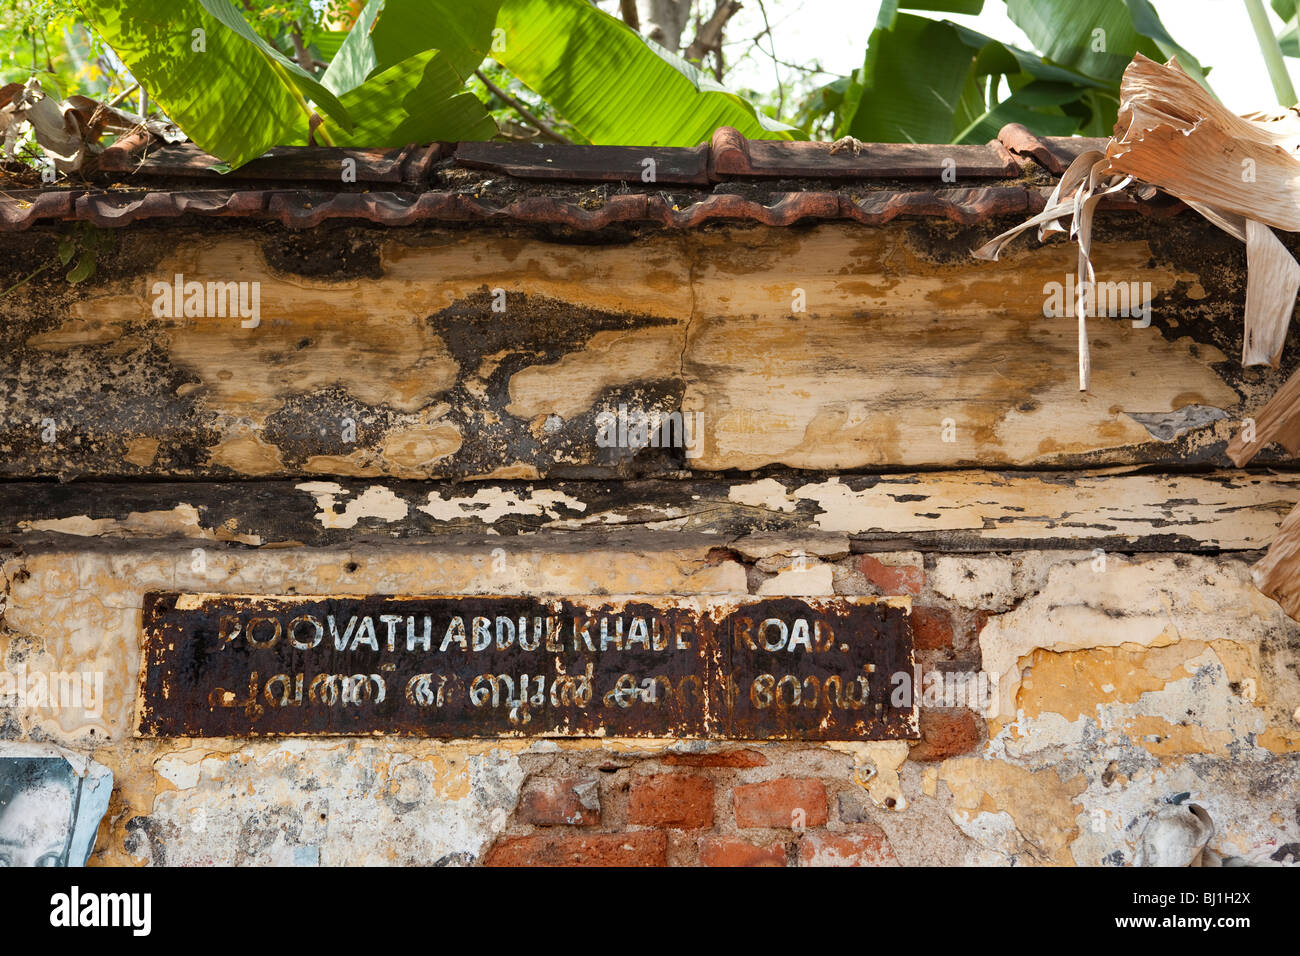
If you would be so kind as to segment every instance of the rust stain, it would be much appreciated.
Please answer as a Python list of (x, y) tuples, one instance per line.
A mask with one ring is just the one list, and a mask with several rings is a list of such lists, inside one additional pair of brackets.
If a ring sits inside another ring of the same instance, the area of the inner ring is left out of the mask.
[(861, 597), (791, 598), (441, 596), (437, 597), (207, 595), (149, 592), (144, 601), (145, 650), (138, 729), (139, 736), (394, 735), (458, 738), (543, 736), (859, 740), (911, 738), (917, 735), (915, 705), (894, 707), (890, 699), (895, 673), (910, 673), (914, 654), (907, 601)]

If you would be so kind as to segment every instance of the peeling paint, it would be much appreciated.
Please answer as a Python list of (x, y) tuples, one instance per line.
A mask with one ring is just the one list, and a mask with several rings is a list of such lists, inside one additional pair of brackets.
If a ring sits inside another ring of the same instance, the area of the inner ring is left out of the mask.
[(346, 504), (342, 512), (336, 511), (337, 497), (345, 493), (343, 487), (333, 482), (308, 482), (295, 486), (300, 490), (305, 491), (314, 496), (320, 509), (319, 521), (326, 528), (353, 528), (362, 518), (375, 518), (387, 521), (395, 521), (405, 517), (408, 510), (408, 504), (383, 486), (372, 486), (356, 498)]
[(463, 518), (473, 518), (491, 524), (508, 515), (544, 516), (553, 519), (560, 517), (559, 507), (571, 512), (584, 512), (587, 506), (584, 502), (565, 493), (542, 489), (529, 488), (523, 493), (495, 488), (478, 490), (471, 496), (446, 496), (436, 491), (429, 492), (426, 504), (416, 509), (439, 521), (452, 521)]
[(203, 528), (198, 510), (192, 505), (182, 504), (166, 511), (132, 512), (122, 519), (110, 518), (93, 519), (84, 515), (55, 519), (19, 522), (23, 530), (35, 532), (47, 531), (79, 537), (96, 537), (126, 534), (153, 537), (177, 535), (188, 538), (229, 541), (259, 546), (262, 542), (259, 536), (239, 534), (226, 535)]

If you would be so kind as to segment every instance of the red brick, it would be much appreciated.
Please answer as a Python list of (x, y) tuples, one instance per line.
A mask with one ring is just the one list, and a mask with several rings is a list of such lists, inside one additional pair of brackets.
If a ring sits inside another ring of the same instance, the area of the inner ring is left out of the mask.
[[(520, 799), (519, 816), (525, 822), (539, 826), (569, 825), (584, 826), (599, 826), (601, 815), (594, 780), (578, 777), (554, 778), (534, 778), (524, 786)], [(583, 794), (588, 795), (586, 802), (595, 806), (584, 805)]]
[(972, 637), (977, 639), (980, 633), (989, 620), (997, 616), (1001, 613), (987, 610), (977, 610), (974, 616)]
[(864, 576), (884, 595), (918, 595), (924, 586), (925, 574), (923, 569), (915, 566), (899, 566), (887, 565), (868, 555), (862, 555), (859, 560), (859, 567)]
[(917, 649), (944, 649), (953, 647), (953, 627), (951, 613), (942, 607), (913, 607), (911, 614), (914, 645)]
[(636, 867), (667, 866), (667, 838), (663, 831), (646, 830), (623, 833), (576, 833), (572, 831), (552, 831), (529, 836), (504, 839), (491, 848), (484, 860), (484, 866), (503, 867), (538, 866)]
[(981, 720), (975, 712), (966, 708), (940, 709), (922, 707), (919, 714), (920, 742), (911, 748), (909, 755), (910, 759), (926, 762), (938, 761), (968, 752), (976, 747), (981, 739)]
[(703, 754), (668, 754), (661, 757), (661, 762), (669, 766), (682, 766), (698, 768), (749, 768), (765, 766), (769, 762), (761, 753), (751, 750), (739, 750), (721, 753)]
[(712, 867), (785, 867), (787, 858), (786, 844), (776, 843), (766, 846), (758, 846), (743, 840), (729, 837), (709, 837), (700, 842), (700, 861), (703, 866)]
[(849, 833), (832, 833), (824, 831), (805, 835), (800, 842), (798, 857), (800, 866), (837, 866), (842, 867), (899, 866), (898, 861), (883, 830), (874, 826), (855, 830)]
[(711, 780), (699, 776), (680, 774), (659, 774), (636, 777), (632, 783), (628, 811), (628, 822), (635, 825), (658, 826), (682, 829), (689, 829), (712, 826), (714, 814), (714, 786)]
[(785, 779), (739, 786), (732, 791), (737, 825), (743, 828), (767, 827), (792, 829), (801, 824), (796, 818), (796, 811), (802, 811), (802, 827), (814, 827), (824, 825), (827, 820), (827, 799), (824, 783), (814, 779)]

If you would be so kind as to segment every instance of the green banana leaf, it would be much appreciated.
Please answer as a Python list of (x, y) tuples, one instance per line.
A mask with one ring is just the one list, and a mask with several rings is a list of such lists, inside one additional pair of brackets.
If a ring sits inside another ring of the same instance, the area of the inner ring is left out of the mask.
[(478, 67), (490, 49), (501, 0), (369, 0), (322, 79), (323, 84), (341, 93), (358, 86), (370, 76), (429, 49), (441, 49), (455, 71), (465, 80)]
[(1205, 86), (1204, 73), (1198, 61), (1171, 38), (1148, 0), (1088, 0), (1083, 4), (1063, 4), (1056, 0), (1006, 0), (1009, 17), (1020, 27), (1048, 61), (1116, 86), (1135, 54), (1139, 52), (1158, 61), (1176, 55), (1185, 70)]
[(1033, 80), (1072, 85), (1083, 88), (1091, 87), (1101, 89), (1109, 88), (1104, 81), (1089, 77), (1082, 73), (1048, 62), (1041, 56), (1001, 42), (978, 32), (957, 24), (949, 24), (972, 50), (977, 50), (976, 61), (976, 72), (981, 75), (997, 74), (1010, 77), (1020, 74), (1023, 78), (1022, 85)]
[(206, 12), (247, 42), (251, 47), (261, 54), (268, 64), (278, 75), (296, 88), (302, 96), (312, 100), (321, 107), (321, 111), (346, 127), (350, 125), (350, 119), (335, 95), (298, 64), (277, 50), (255, 32), (229, 0), (198, 0)]
[[(369, 74), (377, 69), (378, 65), (369, 36), (377, 16), (384, 7), (384, 0), (369, 0), (361, 10), (321, 78), (322, 84), (340, 95), (361, 85)], [(396, 61), (386, 66), (396, 66)]]
[[(1062, 106), (1080, 100), (1088, 89), (1104, 89), (1106, 84), (957, 24), (898, 12), (896, 3), (882, 10), (868, 44), (864, 66), (857, 72), (846, 94), (840, 133), (868, 141), (949, 142), (986, 142), (1007, 122), (1021, 122), (1048, 135), (1070, 135), (1080, 124)], [(998, 77), (1006, 76), (1013, 92), (1036, 83), (1031, 90), (1009, 100), (1000, 111), (995, 98)], [(1110, 111), (1109, 123), (1114, 125), (1113, 105), (1105, 104)]]
[[(1043, 135), (1108, 135), (1114, 127), (1119, 101), (1119, 79), (1136, 51), (1159, 59), (1175, 54), (1190, 73), (1205, 83), (1200, 64), (1168, 35), (1148, 0), (1081, 0), (1067, 5), (1055, 0), (1007, 0), (1008, 12), (1044, 54), (1017, 49), (961, 25), (899, 12), (939, 5), (958, 7), (960, 0), (887, 0), (881, 5), (862, 68), (854, 74), (845, 93), (838, 133), (869, 141), (982, 142), (992, 138), (1006, 122), (1018, 122)], [(1012, 95), (998, 102), (999, 78), (1005, 78)]]
[(793, 118), (796, 125), (806, 129), (811, 127), (813, 123), (828, 115), (836, 118), (843, 107), (844, 98), (852, 77), (840, 76), (822, 86), (815, 88), (806, 95), (797, 107)]
[(322, 62), (330, 63), (336, 55), (349, 34), (345, 31), (322, 31), (314, 36), (309, 46), (316, 58)]
[(976, 53), (950, 23), (907, 14), (895, 14), (891, 27), (877, 25), (870, 37), (864, 64), (846, 95), (845, 124), (840, 133), (868, 142), (947, 143), (953, 136), (959, 104), (973, 79)]
[(974, 15), (981, 13), (984, 5), (984, 0), (903, 0), (892, 4), (897, 9), (904, 9)]
[[(438, 36), (450, 53), (454, 42), (464, 41), (469, 50), (458, 62), (477, 66), (484, 56), (490, 56), (553, 107), (589, 142), (608, 145), (693, 146), (709, 138), (715, 128), (728, 124), (750, 138), (807, 139), (805, 132), (771, 119), (689, 63), (663, 49), (584, 0), (463, 0), (446, 3), (447, 16), (438, 14), (441, 4), (414, 0), (388, 0), (374, 28), (374, 49), (380, 66), (391, 56), (407, 53), (415, 36)], [(489, 10), (495, 14), (495, 27), (484, 36), (483, 23)], [(452, 27), (468, 21), (474, 29)]]
[[(338, 145), (384, 147), (416, 142), (491, 139), (499, 130), (480, 100), (462, 89), (465, 79), (484, 58), (477, 49), (489, 46), (497, 5), (496, 0), (422, 0), (418, 3), (386, 3), (382, 0), (369, 0), (320, 81), (338, 94), (357, 120), (353, 133), (331, 134)], [(428, 48), (435, 38), (445, 46), (442, 50)]]
[(1119, 101), (1116, 92), (1104, 90), (1088, 90), (1077, 101), (1061, 105), (1061, 111), (1076, 118), (1078, 125), (1074, 133), (1086, 137), (1108, 137), (1114, 134)]
[(342, 102), (356, 120), (352, 131), (333, 134), (337, 145), (384, 148), (419, 142), (489, 139), (497, 133), (497, 125), (474, 94), (462, 90), (463, 80), (451, 64), (451, 58), (441, 51), (429, 50), (409, 57), (373, 76), (341, 97)]
[(685, 61), (652, 44), (620, 21), (581, 0), (504, 0), (497, 25), (504, 30), (503, 43), (492, 55), (499, 63), (549, 103), (590, 142), (609, 145), (692, 146), (708, 139), (718, 126), (734, 126), (746, 137), (772, 139), (806, 139), (806, 133), (771, 119)]
[(876, 26), (892, 26), (895, 18), (900, 10), (912, 10), (977, 15), (982, 12), (984, 0), (882, 0), (878, 9)]
[[(307, 141), (312, 112), (305, 98), (310, 97), (342, 130), (352, 127), (350, 116), (337, 98), (298, 66), (260, 41), (227, 26), (229, 13), (244, 22), (226, 0), (81, 0), (81, 7), (88, 20), (172, 120), (199, 146), (235, 167), (258, 156), (274, 145)], [(196, 30), (201, 30), (203, 52), (197, 52)]]
[[(314, 120), (316, 140), (340, 146), (387, 147), (416, 142), (491, 138), (498, 130), (482, 103), (462, 89), (466, 62), (482, 60), (458, 41), (454, 53), (426, 48), (378, 67), (370, 28), (384, 4), (376, 0), (364, 8), (359, 26), (342, 39), (334, 63), (320, 82), (260, 38), (228, 0), (82, 0), (87, 17), (163, 109), (197, 144), (223, 161), (222, 169), (234, 168), (264, 153), (271, 146), (306, 144)], [(204, 53), (191, 49), (193, 23), (204, 31)], [(404, 25), (399, 22), (380, 37), (381, 49), (397, 49), (391, 35)], [(487, 20), (478, 43), (490, 43), (491, 20)], [(431, 0), (423, 8), (438, 6)]]
[(1139, 34), (1148, 38), (1154, 42), (1166, 59), (1177, 57), (1179, 64), (1207, 90), (1213, 95), (1206, 78), (1210, 68), (1203, 67), (1193, 55), (1174, 41), (1165, 28), (1154, 8), (1148, 0), (1126, 0), (1135, 28)]
[(695, 145), (709, 137), (718, 125), (731, 125), (753, 138), (807, 138), (802, 131), (770, 119), (688, 63), (647, 41), (620, 21), (582, 0), (383, 0), (371, 0), (322, 81), (336, 89), (389, 68), (435, 42), (462, 76), (467, 76), (489, 55), (558, 111), (587, 141), (604, 144), (659, 145)]
[(952, 138), (955, 143), (985, 143), (995, 138), (1004, 125), (1015, 122), (1031, 127), (1040, 135), (1070, 136), (1079, 128), (1079, 120), (1060, 110), (1050, 109), (1075, 102), (1080, 98), (1079, 88), (1070, 85), (1034, 80), (1021, 88), (983, 113)]
[(1300, 32), (1296, 23), (1297, 11), (1296, 0), (1272, 0), (1271, 6), (1277, 14), (1288, 26), (1278, 35), (1278, 41), (1284, 55), (1291, 57), (1300, 57)]

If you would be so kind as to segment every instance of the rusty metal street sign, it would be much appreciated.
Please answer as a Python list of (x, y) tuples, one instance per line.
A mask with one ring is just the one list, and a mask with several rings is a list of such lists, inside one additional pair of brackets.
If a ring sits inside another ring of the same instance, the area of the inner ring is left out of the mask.
[(138, 729), (140, 736), (220, 736), (382, 734), (446, 737), (550, 736), (644, 736), (690, 738), (867, 740), (917, 737), (916, 713), (910, 693), (904, 707), (890, 704), (897, 674), (912, 674), (914, 649), (906, 599), (629, 596), (546, 597), (504, 596), (264, 596), (146, 593), (143, 614), (145, 642)]

